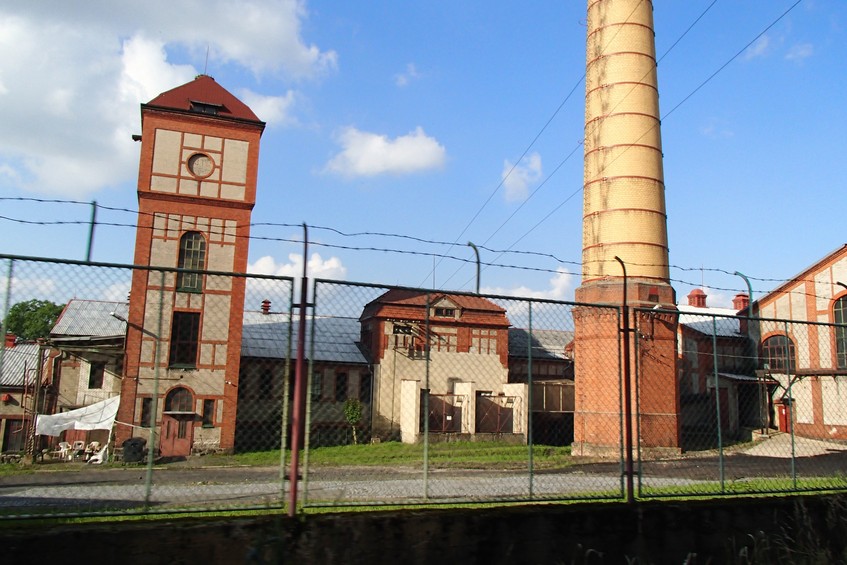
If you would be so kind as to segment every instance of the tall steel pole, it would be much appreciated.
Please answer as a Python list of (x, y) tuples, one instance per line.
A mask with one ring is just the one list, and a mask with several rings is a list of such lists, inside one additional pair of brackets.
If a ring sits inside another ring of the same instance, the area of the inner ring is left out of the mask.
[(308, 232), (306, 224), (304, 223), (303, 271), (301, 281), (301, 289), (298, 324), (297, 349), (295, 364), (295, 379), (292, 421), (291, 464), (289, 478), (289, 500), (288, 515), (292, 517), (296, 515), (297, 505), (299, 466), (299, 452), (301, 448), (301, 437), (304, 433), (305, 397), (305, 379), (304, 366), (305, 344), (307, 298), (308, 286), (307, 272), (308, 256)]

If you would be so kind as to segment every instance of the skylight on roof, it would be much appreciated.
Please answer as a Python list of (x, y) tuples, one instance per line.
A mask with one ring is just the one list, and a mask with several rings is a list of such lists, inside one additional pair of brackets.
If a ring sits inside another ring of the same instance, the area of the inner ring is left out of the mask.
[(190, 103), (190, 110), (194, 112), (212, 115), (218, 115), (223, 107), (222, 105), (202, 102), (192, 100)]

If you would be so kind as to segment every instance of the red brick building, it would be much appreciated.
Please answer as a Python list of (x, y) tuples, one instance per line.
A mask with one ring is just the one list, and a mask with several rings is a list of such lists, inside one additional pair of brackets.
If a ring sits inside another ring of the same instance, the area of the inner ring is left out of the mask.
[(151, 271), (138, 270), (133, 275), (128, 318), (126, 358), (118, 421), (130, 423), (136, 428), (118, 427), (118, 443), (132, 435), (144, 435), (143, 429), (160, 428), (159, 447), (163, 456), (188, 456), (195, 442), (224, 451), (232, 451), (234, 440), (245, 280), (196, 272), (177, 272), (155, 268), (231, 272), (246, 272), (251, 212), (255, 202), (260, 138), (265, 125), (248, 107), (206, 75), (199, 75), (195, 80), (162, 94), (141, 107), (142, 127), (138, 190), (139, 209), (134, 264), (151, 266)]
[(758, 324), (760, 364), (763, 374), (779, 383), (773, 390), (772, 399), (776, 409), (775, 424), (780, 430), (811, 438), (847, 440), (847, 285), (847, 245), (843, 245), (785, 283), (779, 286), (754, 303)]
[[(526, 384), (509, 384), (509, 323), (505, 309), (482, 297), (466, 295), (394, 289), (367, 304), (361, 315), (361, 342), (373, 366), (373, 429), (376, 436), (391, 439), (401, 434), (404, 442), (416, 442), (427, 423), (430, 433), (470, 434), (495, 432), (488, 426), (492, 420), (487, 414), (501, 414), (500, 422), (508, 422), (508, 429), (499, 429), (496, 433), (525, 434), (526, 413)], [(508, 409), (511, 415), (503, 416)]]

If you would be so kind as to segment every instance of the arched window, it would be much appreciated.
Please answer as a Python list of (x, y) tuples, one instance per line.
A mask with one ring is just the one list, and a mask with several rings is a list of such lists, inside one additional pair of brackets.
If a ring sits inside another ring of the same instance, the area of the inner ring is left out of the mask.
[(762, 361), (768, 364), (770, 371), (777, 373), (793, 373), (795, 366), (795, 349), (793, 341), (788, 337), (784, 335), (776, 335), (770, 337), (765, 340), (762, 346)]
[(179, 386), (168, 393), (165, 400), (165, 412), (180, 412), (184, 413), (193, 412), (193, 398), (191, 392), (187, 389)]
[[(198, 232), (187, 232), (180, 238), (178, 268), (205, 270), (206, 243), (202, 234)], [(177, 277), (177, 290), (192, 292), (201, 292), (203, 284), (202, 275), (198, 273), (186, 273), (180, 272)]]
[(843, 296), (834, 302), (834, 323), (839, 324), (835, 329), (836, 352), (837, 360), (837, 368), (842, 369), (847, 368), (847, 326), (844, 325), (847, 324), (847, 296)]

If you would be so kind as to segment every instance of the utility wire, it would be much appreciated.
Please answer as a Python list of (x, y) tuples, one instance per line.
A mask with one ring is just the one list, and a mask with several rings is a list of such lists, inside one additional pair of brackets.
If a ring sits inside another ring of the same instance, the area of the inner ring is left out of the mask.
[[(538, 192), (561, 168), (576, 152), (578, 148), (584, 146), (584, 137), (577, 145), (538, 186), (512, 215), (508, 217), (486, 241), (488, 241), (501, 230), (530, 199), (535, 196)], [(713, 0), (657, 60), (656, 65), (668, 55), (711, 9), (718, 1)], [(509, 248), (513, 247), (539, 227), (552, 216), (584, 188), (580, 187), (575, 190), (563, 201), (516, 240)], [(627, 93), (610, 111), (612, 112), (632, 94), (637, 87), (633, 86)], [(643, 81), (652, 69), (642, 77)], [(633, 10), (628, 17), (626, 21), (632, 16)], [(607, 166), (611, 165), (615, 161), (611, 161)]]
[[(453, 242), (423, 238), (396, 233), (364, 231), (360, 232), (345, 232), (334, 227), (315, 225), (309, 225), (312, 230), (333, 233), (346, 238), (373, 237), (394, 238), (429, 245), (451, 247)], [(386, 247), (374, 247), (339, 245), (317, 241), (313, 245), (355, 251), (392, 252), (410, 254), (419, 254), (431, 257), (440, 257), (459, 260), (466, 263), (476, 262), (471, 260), (440, 253), (424, 252)], [(561, 265), (581, 266), (581, 262), (563, 259), (552, 253), (527, 250), (500, 249), (481, 244), (477, 248), (499, 256), (508, 254), (549, 259)], [(645, 263), (631, 262), (632, 266), (660, 266), (687, 272), (713, 272), (734, 276), (734, 272), (725, 269), (700, 266), (688, 267), (672, 264), (657, 265)], [(0, 216), (3, 220), (30, 225), (87, 225), (91, 222), (80, 220), (33, 221), (5, 216)], [(249, 240), (271, 241), (297, 244), (303, 241), (297, 237), (291, 238), (254, 235), (246, 236)], [(98, 221), (95, 225), (102, 226), (130, 228), (134, 230), (143, 229), (161, 229), (154, 226), (140, 226), (134, 223), (123, 223)], [(263, 222), (251, 224), (251, 226), (265, 226), (289, 228), (299, 228), (303, 224), (295, 224)], [(784, 283), (792, 279), (749, 277), (756, 281)], [(105, 209), (136, 213), (138, 212), (130, 209), (101, 206)], [(225, 230), (216, 230), (210, 226), (208, 233), (214, 235), (226, 235)], [(74, 201), (53, 200), (54, 203), (78, 204)], [(236, 234), (232, 237), (243, 237)]]

